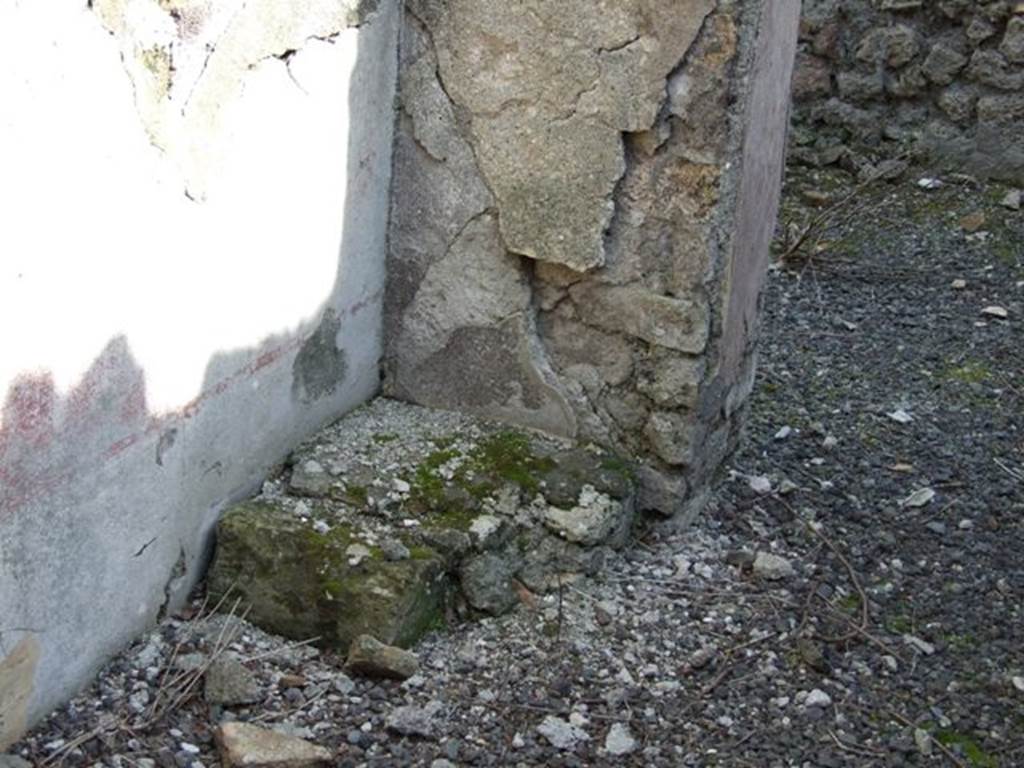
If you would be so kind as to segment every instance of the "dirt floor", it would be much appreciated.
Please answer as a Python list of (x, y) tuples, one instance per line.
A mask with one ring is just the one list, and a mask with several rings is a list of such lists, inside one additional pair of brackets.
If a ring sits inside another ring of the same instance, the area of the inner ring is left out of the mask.
[[(838, 171), (791, 173), (765, 307), (759, 379), (750, 409), (748, 437), (710, 507), (691, 530), (675, 533), (653, 525), (598, 579), (579, 580), (544, 598), (527, 598), (514, 614), (431, 637), (417, 648), (422, 671), (403, 684), (347, 678), (333, 656), (282, 642), (236, 622), (186, 612), (112, 662), (91, 690), (54, 715), (13, 750), (34, 765), (218, 766), (212, 730), (225, 719), (256, 721), (329, 748), (338, 766), (474, 765), (489, 766), (1022, 766), (1024, 761), (1024, 219), (1003, 188), (953, 176), (933, 185), (921, 169), (909, 169), (899, 179), (863, 185)], [(250, 672), (251, 704), (211, 705), (196, 684), (166, 715), (144, 723), (179, 657), (219, 649), (235, 652)]]

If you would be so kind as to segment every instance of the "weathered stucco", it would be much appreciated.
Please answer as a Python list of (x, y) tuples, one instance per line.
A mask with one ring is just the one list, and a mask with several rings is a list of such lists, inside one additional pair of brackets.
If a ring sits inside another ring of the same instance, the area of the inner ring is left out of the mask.
[(488, 5), (469, 0), (410, 2), (408, 12), (432, 32), (441, 82), (455, 109), (466, 112), (468, 136), (485, 179), (496, 198), (504, 242), (512, 253), (581, 270), (605, 264), (604, 234), (614, 213), (613, 190), (626, 169), (621, 134), (646, 130), (654, 123), (665, 94), (665, 80), (693, 41), (713, 0), (646, 0), (640, 3), (530, 0), (524, 3)]
[(755, 307), (780, 184), (788, 86), (800, 3), (633, 0), (610, 3), (536, 1), (486, 8), (468, 0), (407, 2), (400, 66), (401, 111), (396, 146), (386, 318), (386, 391), (423, 404), (462, 409), (616, 447), (640, 458), (646, 505), (672, 514), (699, 495), (736, 436), (734, 413), (747, 394)]
[(205, 0), (95, 0), (91, 5), (98, 19), (117, 42), (123, 66), (131, 80), (136, 107), (151, 143), (173, 157), (184, 175), (188, 196), (199, 199), (205, 196), (208, 179), (220, 170), (225, 136), (222, 115), (243, 93), (249, 71), (267, 59), (277, 58), (288, 66), (292, 57), (312, 40), (331, 41), (345, 30), (359, 25), (377, 6), (379, 0), (231, 0), (211, 4)]
[(206, 567), (214, 524), (225, 505), (251, 492), (300, 439), (377, 391), (397, 41), (397, 3), (279, 2), (218, 3), (98, 0), (73, 6), (7, 2), (0, 7), (0, 85), (6, 104), (0, 124), (0, 205), (6, 213), (0, 243), (0, 323), (5, 328), (0, 388), (0, 749), (85, 682), (102, 662), (165, 612), (180, 604)]

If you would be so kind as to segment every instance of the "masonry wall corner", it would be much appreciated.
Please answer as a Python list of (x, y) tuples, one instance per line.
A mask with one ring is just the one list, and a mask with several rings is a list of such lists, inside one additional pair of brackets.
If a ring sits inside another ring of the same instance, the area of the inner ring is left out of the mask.
[(628, 0), (598, 9), (585, 0), (556, 4), (540, 0), (504, 5), (496, 12), (470, 0), (410, 0), (405, 8), (400, 61), (400, 114), (397, 132), (385, 320), (387, 393), (430, 406), (457, 409), (611, 446), (639, 459), (646, 506), (672, 515), (697, 508), (712, 475), (737, 438), (739, 413), (752, 381), (756, 307), (777, 205), (788, 116), (788, 93), (799, 13), (798, 1), (738, 3), (712, 0)]

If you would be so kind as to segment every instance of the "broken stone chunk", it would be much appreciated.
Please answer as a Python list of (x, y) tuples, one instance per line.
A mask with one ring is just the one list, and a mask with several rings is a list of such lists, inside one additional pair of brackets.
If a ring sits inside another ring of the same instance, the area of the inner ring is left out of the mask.
[(905, 634), (903, 637), (904, 642), (908, 645), (914, 648), (923, 654), (928, 656), (932, 655), (936, 652), (936, 648), (933, 644), (928, 642), (923, 639), (913, 635)]
[(1008, 61), (1019, 64), (1024, 63), (1024, 16), (1017, 15), (1009, 20), (1004, 36), (998, 48)]
[(822, 707), (829, 706), (832, 702), (831, 697), (826, 692), (816, 688), (809, 692), (804, 701), (805, 706), (810, 707)]
[(411, 555), (410, 550), (400, 541), (396, 539), (387, 539), (381, 543), (380, 547), (383, 554), (389, 561), (397, 561), (409, 559)]
[(470, 526), (469, 531), (471, 537), (479, 548), (486, 547), (489, 542), (497, 536), (502, 526), (502, 521), (498, 518), (492, 515), (481, 515), (473, 520)]
[(256, 703), (260, 697), (260, 688), (255, 675), (234, 655), (225, 655), (217, 658), (210, 665), (206, 673), (204, 695), (207, 702), (214, 705), (232, 706)]
[(923, 0), (882, 0), (881, 8), (884, 10), (901, 11), (916, 9), (923, 5)]
[(326, 496), (330, 491), (333, 480), (331, 476), (319, 462), (312, 459), (300, 460), (293, 468), (289, 486), (291, 491), (296, 494), (314, 497)]
[(404, 680), (415, 675), (419, 668), (418, 658), (414, 653), (383, 643), (369, 635), (360, 635), (354, 639), (349, 649), (346, 667), (352, 673), (366, 677)]
[(385, 726), (388, 730), (401, 735), (430, 739), (434, 738), (437, 734), (436, 714), (443, 708), (439, 701), (432, 701), (423, 707), (409, 705), (397, 707), (386, 718)]
[(963, 53), (940, 41), (933, 46), (923, 64), (923, 69), (925, 76), (938, 85), (948, 85), (952, 83), (956, 75), (966, 66), (968, 59)]
[[(371, 556), (371, 550), (362, 544), (351, 544), (346, 548), (345, 552), (349, 565), (353, 566), (357, 566), (364, 560)], [(319, 532), (324, 533), (324, 531)]]
[(331, 751), (308, 741), (242, 722), (227, 722), (214, 732), (223, 768), (312, 768), (329, 765), (332, 759)]
[[(319, 639), (319, 644), (345, 650), (358, 634), (372, 634), (391, 644), (409, 645), (438, 623), (448, 586), (442, 558), (432, 549), (418, 546), (407, 560), (390, 561), (379, 551), (353, 541), (357, 531), (347, 524), (337, 524), (324, 534), (298, 520), (283, 507), (268, 501), (248, 501), (229, 510), (218, 524), (216, 553), (209, 577), (209, 592), (214, 602), (227, 595), (222, 604), (230, 608), (237, 596), (249, 610), (248, 619), (265, 630), (297, 640)], [(360, 547), (358, 562), (353, 555), (353, 547)]]
[(643, 394), (649, 397), (661, 407), (672, 408), (693, 408), (697, 402), (699, 385), (705, 374), (706, 362), (700, 358), (683, 358), (676, 356), (662, 356), (654, 361), (652, 370), (638, 381), (637, 388)]
[(610, 286), (593, 283), (581, 283), (570, 288), (570, 294), (583, 322), (614, 332), (623, 332), (658, 346), (693, 354), (702, 353), (707, 345), (709, 330), (709, 310), (706, 302), (696, 297), (692, 300), (675, 298), (654, 293), (639, 285)]
[(453, 528), (441, 527), (437, 528), (425, 528), (420, 532), (419, 537), (426, 545), (439, 553), (449, 565), (458, 561), (472, 548), (472, 541), (467, 533)]
[(462, 590), (469, 604), (475, 609), (494, 615), (501, 615), (515, 606), (517, 600), (512, 582), (514, 568), (507, 557), (490, 551), (467, 560), (460, 569), (459, 573)]
[(794, 575), (795, 572), (790, 561), (783, 557), (766, 552), (760, 551), (756, 555), (753, 564), (753, 571), (757, 576), (769, 580), (780, 580)]
[(982, 315), (999, 319), (1007, 319), (1009, 315), (1008, 311), (1003, 307), (995, 305), (985, 307), (981, 311)]
[(611, 726), (605, 740), (605, 749), (610, 755), (619, 756), (629, 754), (635, 751), (637, 747), (637, 743), (630, 730), (627, 724), (620, 723), (616, 723)]
[(560, 507), (570, 507), (576, 504), (585, 485), (590, 485), (598, 491), (620, 500), (630, 497), (633, 491), (629, 468), (626, 463), (611, 454), (592, 451), (580, 448), (557, 452), (551, 456), (552, 466), (544, 475), (542, 493), (550, 504)]
[(929, 504), (936, 497), (936, 492), (930, 488), (922, 488), (915, 491), (900, 502), (900, 506), (912, 508), (920, 508)]
[(978, 211), (962, 217), (959, 222), (960, 226), (965, 232), (972, 233), (979, 231), (986, 223), (986, 217), (984, 212)]
[(858, 60), (865, 63), (873, 63), (884, 61), (889, 67), (898, 68), (907, 64), (918, 54), (920, 47), (916, 31), (907, 25), (894, 25), (887, 27), (878, 27), (871, 30), (860, 41), (855, 54)]
[(667, 464), (677, 466), (690, 464), (692, 457), (694, 425), (692, 419), (675, 412), (656, 412), (651, 414), (644, 429), (644, 435), (655, 454)]
[(621, 523), (624, 517), (632, 517), (623, 505), (606, 494), (600, 493), (592, 486), (586, 484), (580, 492), (577, 504), (570, 509), (550, 507), (543, 513), (544, 524), (553, 531), (569, 541), (586, 546), (594, 546), (606, 540)]
[(556, 749), (566, 751), (574, 749), (579, 742), (589, 741), (590, 737), (582, 728), (557, 716), (548, 715), (536, 729)]

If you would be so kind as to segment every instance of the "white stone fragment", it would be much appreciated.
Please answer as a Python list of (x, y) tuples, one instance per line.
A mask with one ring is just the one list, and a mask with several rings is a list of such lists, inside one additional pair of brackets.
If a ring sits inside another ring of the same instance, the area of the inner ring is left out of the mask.
[(548, 715), (536, 729), (556, 749), (567, 751), (572, 750), (579, 742), (589, 741), (590, 737), (583, 729), (557, 716)]
[(900, 502), (900, 505), (909, 508), (920, 508), (926, 506), (935, 498), (936, 492), (930, 488), (922, 488), (915, 491)]
[(770, 479), (765, 476), (750, 476), (747, 478), (749, 487), (756, 493), (761, 494), (766, 494), (772, 491), (772, 485)]
[(757, 576), (769, 580), (780, 580), (794, 575), (795, 572), (790, 561), (783, 557), (766, 552), (759, 551), (756, 555), (753, 565), (753, 571)]
[(819, 706), (827, 706), (832, 703), (832, 699), (827, 693), (820, 689), (814, 689), (808, 693), (804, 701), (804, 705), (808, 707)]
[(603, 493), (599, 493), (592, 485), (584, 485), (580, 493), (577, 506), (567, 510), (556, 507), (548, 507), (543, 514), (544, 523), (551, 529), (569, 541), (587, 546), (593, 546), (607, 539), (623, 516), (622, 504)]
[(676, 569), (675, 574), (678, 578), (687, 575), (690, 571), (693, 562), (688, 558), (682, 555), (677, 555), (673, 557), (673, 563)]
[(925, 655), (930, 655), (934, 654), (936, 650), (934, 645), (916, 636), (907, 634), (903, 636), (903, 638), (905, 643), (912, 646)]
[(913, 421), (913, 416), (903, 409), (899, 408), (887, 414), (889, 418), (901, 424), (906, 424)]
[(346, 548), (345, 552), (349, 565), (356, 566), (365, 559), (371, 556), (371, 551), (365, 546), (361, 544), (352, 544)]
[(932, 739), (930, 734), (925, 730), (917, 727), (914, 732), (914, 740), (919, 752), (923, 755), (927, 756), (932, 753)]
[(470, 526), (469, 531), (471, 535), (477, 543), (482, 545), (496, 533), (497, 533), (503, 522), (495, 516), (484, 514), (474, 519)]

